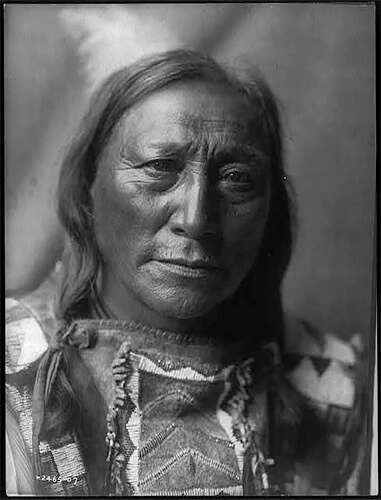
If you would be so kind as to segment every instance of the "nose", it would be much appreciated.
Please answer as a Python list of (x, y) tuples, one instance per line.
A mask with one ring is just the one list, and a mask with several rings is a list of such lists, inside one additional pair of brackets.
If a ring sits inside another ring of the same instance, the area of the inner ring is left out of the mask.
[(218, 201), (211, 188), (207, 175), (203, 172), (193, 173), (188, 175), (181, 189), (176, 192), (176, 208), (171, 219), (171, 228), (173, 232), (186, 236), (192, 239), (200, 240), (215, 235), (218, 227)]

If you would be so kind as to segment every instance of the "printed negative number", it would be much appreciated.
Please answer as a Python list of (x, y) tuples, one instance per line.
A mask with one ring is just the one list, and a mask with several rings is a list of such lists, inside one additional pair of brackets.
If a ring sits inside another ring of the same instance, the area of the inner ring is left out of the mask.
[(58, 482), (65, 482), (77, 484), (78, 478), (79, 477), (74, 477), (62, 478), (61, 476), (49, 475), (45, 475), (39, 476), (41, 475), (36, 475), (35, 478), (36, 480), (40, 480), (40, 481), (57, 483)]
[(69, 478), (65, 478), (61, 480), (69, 483), (74, 482), (72, 483), (77, 484), (78, 478), (76, 477), (67, 477)]
[(34, 479), (44, 481), (56, 483), (57, 482), (61, 482), (62, 480), (61, 476), (51, 475), (41, 475), (43, 476), (37, 475)]

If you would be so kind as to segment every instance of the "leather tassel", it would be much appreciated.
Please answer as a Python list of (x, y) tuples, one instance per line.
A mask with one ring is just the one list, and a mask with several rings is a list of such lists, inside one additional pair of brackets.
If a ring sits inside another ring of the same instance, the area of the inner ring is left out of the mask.
[(39, 452), (39, 441), (45, 413), (45, 396), (46, 376), (54, 350), (48, 349), (42, 358), (37, 371), (34, 387), (33, 394), (32, 414), (33, 418), (32, 440), (33, 452), (33, 470), (35, 475), (41, 475), (41, 462)]
[(107, 465), (107, 471), (104, 488), (106, 496), (131, 496), (130, 485), (125, 481), (124, 472), (126, 463), (125, 451), (123, 447), (124, 432), (122, 423), (123, 417), (122, 413), (125, 408), (126, 398), (125, 386), (131, 374), (129, 362), (130, 347), (128, 343), (124, 342), (119, 349), (118, 353), (112, 364), (112, 371), (115, 384), (115, 396), (109, 407), (109, 411), (107, 415), (107, 430), (106, 441), (108, 448), (108, 454), (106, 459)]
[(266, 459), (262, 453), (257, 447), (254, 440), (247, 450), (244, 457), (243, 474), (243, 496), (269, 496), (274, 495), (279, 496), (280, 492), (279, 488), (275, 485), (270, 485), (269, 478), (267, 472), (267, 467), (274, 465), (274, 460), (270, 458)]
[(256, 486), (256, 480), (253, 473), (252, 465), (253, 453), (251, 447), (246, 451), (244, 456), (243, 469), (243, 484), (242, 482), (243, 490), (243, 496), (258, 496), (258, 489)]
[(54, 352), (52, 356), (48, 367), (47, 368), (46, 379), (45, 383), (44, 400), (45, 406), (47, 405), (57, 374), (60, 364), (62, 356), (62, 351), (60, 350)]
[(43, 356), (39, 365), (36, 376), (33, 393), (32, 413), (33, 417), (32, 442), (33, 450), (33, 469), (35, 475), (42, 475), (42, 469), (39, 450), (40, 436), (44, 420), (46, 408), (53, 385), (56, 379), (62, 355), (62, 351), (60, 350), (49, 348)]

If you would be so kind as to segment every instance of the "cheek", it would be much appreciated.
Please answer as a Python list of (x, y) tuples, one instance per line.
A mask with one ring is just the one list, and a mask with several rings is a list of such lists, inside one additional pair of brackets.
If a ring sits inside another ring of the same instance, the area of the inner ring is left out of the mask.
[(267, 197), (260, 200), (255, 200), (243, 206), (233, 206), (225, 212), (224, 223), (224, 239), (226, 243), (225, 247), (229, 261), (233, 263), (236, 267), (241, 266), (246, 267), (253, 264), (261, 242), (268, 215), (269, 207), (269, 201)]
[(119, 254), (118, 257), (122, 259), (139, 253), (139, 248), (147, 246), (158, 223), (159, 212), (155, 198), (146, 194), (147, 186), (142, 185), (130, 179), (126, 179), (126, 175), (118, 175), (118, 172), (111, 172), (97, 181), (93, 195), (95, 227), (95, 232), (100, 249), (106, 258), (111, 254)]
[(125, 203), (125, 200), (115, 188), (109, 184), (98, 182), (96, 193), (93, 197), (94, 209), (93, 208), (97, 239), (103, 240), (105, 244), (113, 242), (118, 235), (119, 237), (122, 228), (126, 220), (131, 220), (131, 216), (128, 204)]

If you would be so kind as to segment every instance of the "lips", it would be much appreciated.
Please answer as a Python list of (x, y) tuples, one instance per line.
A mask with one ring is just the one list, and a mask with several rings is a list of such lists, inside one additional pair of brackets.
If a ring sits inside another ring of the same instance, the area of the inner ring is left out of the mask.
[(151, 260), (156, 275), (157, 271), (161, 276), (162, 274), (176, 276), (180, 278), (193, 279), (201, 279), (203, 280), (212, 278), (215, 279), (221, 273), (222, 269), (217, 264), (214, 259), (208, 258), (186, 258), (173, 255), (170, 256), (166, 255), (160, 255)]
[(215, 262), (209, 259), (192, 259), (192, 260), (180, 258), (158, 258), (157, 261), (165, 264), (174, 265), (180, 266), (192, 269), (218, 270), (218, 267)]

